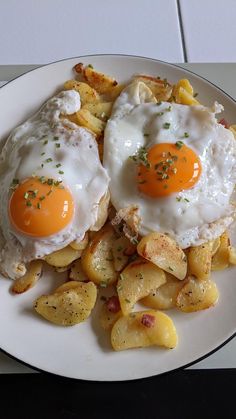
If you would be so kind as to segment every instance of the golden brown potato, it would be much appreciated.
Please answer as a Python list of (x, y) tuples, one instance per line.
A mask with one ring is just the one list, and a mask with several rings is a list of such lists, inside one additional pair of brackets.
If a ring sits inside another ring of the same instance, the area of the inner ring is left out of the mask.
[(76, 240), (70, 243), (70, 245), (73, 249), (82, 251), (83, 250), (87, 247), (88, 243), (88, 232), (86, 232), (83, 239), (78, 242)]
[(208, 279), (204, 280), (199, 280), (195, 278), (190, 278), (189, 280), (180, 291), (177, 297), (177, 306), (181, 311), (186, 312), (191, 312), (203, 310), (215, 305), (218, 299), (219, 295), (216, 285), (213, 281)]
[(33, 260), (30, 264), (28, 269), (24, 276), (21, 277), (15, 280), (11, 289), (12, 292), (18, 294), (26, 292), (26, 291), (34, 286), (40, 277), (42, 272), (42, 261), (38, 260)]
[(72, 122), (87, 129), (97, 136), (97, 138), (101, 136), (105, 128), (105, 122), (91, 114), (87, 109), (83, 108), (71, 115), (68, 115), (67, 118)]
[(82, 263), (81, 259), (77, 259), (71, 266), (70, 268), (69, 277), (71, 280), (80, 281), (85, 282), (83, 281), (88, 281), (88, 277), (85, 274), (82, 267)]
[[(70, 288), (50, 295), (44, 295), (38, 298), (35, 302), (34, 307), (37, 313), (39, 314), (47, 320), (58, 325), (65, 326), (72, 326), (85, 320), (90, 314), (95, 304), (97, 296), (97, 289), (93, 282), (86, 283), (77, 282), (77, 286), (73, 289), (70, 283)], [(69, 287), (63, 284), (64, 288)]]
[(110, 224), (106, 224), (101, 230), (96, 233), (85, 250), (83, 251), (82, 258), (82, 266), (83, 270), (90, 280), (103, 287), (107, 287), (109, 285), (113, 283), (117, 280), (118, 274), (115, 270), (113, 260), (112, 249), (113, 243), (116, 239), (116, 235), (114, 230)]
[(113, 86), (109, 88), (103, 96), (107, 101), (111, 101), (114, 102), (121, 93), (125, 86), (124, 84), (118, 84), (115, 86)]
[(116, 271), (119, 272), (127, 265), (129, 261), (129, 257), (135, 254), (136, 250), (136, 246), (132, 244), (128, 238), (124, 236), (122, 236), (115, 240), (112, 247), (112, 252), (114, 260), (114, 266)]
[(141, 81), (146, 84), (147, 87), (151, 90), (155, 97), (158, 101), (167, 101), (170, 99), (172, 91), (172, 87), (166, 80), (162, 80), (155, 77), (143, 75), (139, 75), (135, 76), (135, 80), (137, 80)]
[(65, 82), (64, 87), (67, 90), (75, 90), (80, 94), (81, 106), (83, 106), (86, 104), (90, 104), (90, 103), (94, 104), (98, 102), (100, 100), (99, 95), (96, 91), (96, 90), (92, 88), (89, 84), (83, 82), (79, 82), (75, 80), (69, 80)]
[(141, 300), (141, 303), (150, 308), (160, 310), (164, 310), (174, 308), (176, 305), (176, 300), (180, 290), (184, 286), (185, 282), (184, 281), (180, 281), (170, 274), (166, 273), (166, 283), (162, 285), (157, 289), (153, 292), (151, 292), (148, 296)]
[(155, 265), (148, 261), (142, 258), (139, 258), (132, 262), (124, 269), (120, 275), (117, 285), (117, 290), (122, 311), (124, 315), (129, 314), (132, 310), (136, 302), (148, 295), (166, 282), (165, 272), (159, 268)]
[(96, 223), (90, 229), (90, 231), (98, 231), (102, 228), (106, 221), (108, 216), (108, 211), (110, 200), (110, 194), (108, 190), (106, 193), (107, 194), (104, 194), (99, 203), (98, 207), (98, 211)]
[(53, 266), (56, 267), (66, 267), (71, 264), (74, 260), (78, 259), (81, 255), (82, 251), (73, 249), (69, 244), (68, 246), (64, 248), (54, 252), (44, 257), (44, 259), (48, 264)]
[(97, 103), (88, 103), (83, 106), (84, 107), (82, 108), (87, 110), (93, 115), (97, 118), (98, 118), (106, 122), (109, 117), (110, 117), (113, 103), (111, 102), (101, 102)]
[(229, 249), (229, 263), (233, 265), (236, 265), (236, 248), (232, 246), (229, 246), (228, 251)]
[[(103, 304), (100, 313), (99, 318), (101, 326), (104, 330), (110, 330), (118, 319), (118, 318), (122, 316), (122, 313), (120, 309), (119, 301), (117, 296), (112, 296)], [(114, 303), (113, 299), (114, 300), (116, 301)]]
[(118, 351), (133, 348), (145, 347), (155, 345), (171, 349), (176, 347), (178, 339), (175, 327), (169, 316), (161, 312), (151, 310), (133, 313), (128, 316), (120, 317), (113, 326), (111, 334), (111, 343), (114, 350)]
[(212, 268), (211, 268), (213, 271), (226, 269), (229, 265), (229, 250), (230, 242), (228, 232), (226, 231), (221, 235), (220, 240), (220, 245), (218, 249), (212, 259)]
[(93, 68), (90, 66), (85, 66), (83, 70), (83, 74), (88, 84), (96, 90), (99, 94), (103, 94), (110, 90), (113, 87), (117, 85), (117, 81), (113, 78), (107, 75), (97, 71)]
[(212, 241), (212, 255), (213, 257), (219, 248), (220, 246), (220, 239), (219, 237), (213, 240)]
[(182, 281), (185, 277), (187, 272), (187, 259), (185, 254), (175, 241), (166, 235), (161, 233), (153, 232), (142, 238), (137, 247), (137, 251), (139, 255), (155, 264), (160, 268), (170, 273)]
[(177, 93), (180, 86), (181, 87), (185, 89), (192, 97), (194, 94), (193, 88), (188, 79), (181, 79), (176, 83), (178, 84), (174, 85), (173, 92), (174, 97)]
[(209, 278), (211, 270), (212, 251), (212, 247), (213, 243), (210, 241), (196, 247), (192, 247), (189, 249), (188, 256), (188, 271), (190, 275), (194, 275), (196, 278), (201, 279), (205, 279)]
[(53, 294), (62, 292), (77, 288), (77, 287), (81, 285), (78, 285), (78, 281), (74, 281), (72, 280), (70, 281), (64, 282), (64, 283), (57, 287), (53, 293)]

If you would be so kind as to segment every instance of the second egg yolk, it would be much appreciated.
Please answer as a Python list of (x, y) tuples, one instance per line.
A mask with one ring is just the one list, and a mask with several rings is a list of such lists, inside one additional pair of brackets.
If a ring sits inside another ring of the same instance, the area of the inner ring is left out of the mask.
[(170, 143), (162, 143), (154, 145), (148, 152), (146, 158), (146, 162), (138, 165), (138, 174), (137, 176), (138, 188), (141, 192), (150, 197), (155, 198), (167, 196), (193, 187), (200, 177), (201, 171), (201, 163), (199, 158), (193, 150), (185, 145), (181, 142), (177, 142), (176, 144)]
[(19, 184), (19, 185), (13, 192), (9, 202), (9, 215), (12, 224), (20, 233), (34, 237), (45, 237), (57, 233), (68, 225), (72, 219), (74, 212), (74, 202), (70, 191), (59, 183), (52, 179), (38, 178), (30, 178)]

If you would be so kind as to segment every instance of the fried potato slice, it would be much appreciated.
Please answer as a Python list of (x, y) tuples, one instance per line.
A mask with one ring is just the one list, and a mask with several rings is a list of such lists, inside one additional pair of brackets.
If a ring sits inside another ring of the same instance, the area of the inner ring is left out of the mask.
[(140, 312), (132, 313), (128, 316), (124, 316), (118, 319), (112, 328), (111, 337), (111, 343), (114, 350), (117, 351), (133, 348), (145, 347), (155, 345), (171, 349), (176, 347), (178, 339), (175, 327), (169, 316), (159, 311), (150, 310)]
[(113, 87), (117, 85), (117, 81), (115, 79), (110, 76), (103, 73), (97, 71), (93, 68), (90, 66), (85, 66), (83, 70), (83, 75), (85, 79), (91, 87), (93, 87), (99, 94), (103, 94), (110, 90)]
[(124, 236), (119, 237), (116, 241), (114, 241), (112, 248), (112, 252), (114, 260), (114, 267), (117, 272), (120, 272), (127, 265), (129, 261), (129, 257), (135, 254), (136, 250), (136, 246), (132, 244), (128, 238)]
[(113, 86), (109, 88), (103, 96), (105, 100), (106, 99), (108, 101), (114, 102), (121, 93), (122, 91), (126, 86), (123, 84), (118, 84), (115, 86)]
[(135, 80), (137, 80), (141, 81), (146, 84), (147, 87), (151, 90), (155, 97), (158, 101), (167, 101), (170, 99), (172, 92), (172, 87), (166, 80), (162, 80), (151, 76), (142, 75), (139, 75), (135, 76)]
[(153, 263), (165, 271), (170, 273), (182, 281), (185, 278), (187, 270), (187, 259), (185, 254), (181, 248), (177, 244), (173, 239), (162, 233), (153, 232), (142, 238), (137, 247), (137, 251), (139, 255)]
[(187, 91), (192, 97), (194, 94), (193, 88), (188, 79), (180, 79), (177, 83), (173, 88), (173, 96), (175, 96), (178, 92), (179, 87), (181, 87)]
[(100, 201), (98, 205), (98, 210), (96, 223), (89, 229), (92, 231), (98, 231), (102, 228), (106, 221), (108, 217), (108, 211), (110, 200), (110, 194), (108, 190), (103, 196)]
[(227, 231), (226, 231), (221, 235), (220, 240), (220, 245), (218, 249), (212, 259), (212, 265), (211, 269), (214, 271), (218, 270), (222, 270), (226, 269), (229, 265), (229, 248), (230, 244), (229, 235)]
[(117, 285), (117, 290), (122, 311), (124, 315), (129, 314), (132, 310), (135, 303), (141, 299), (148, 295), (166, 282), (165, 272), (159, 268), (155, 265), (148, 261), (142, 258), (139, 258), (132, 262), (124, 269), (120, 275)]
[(212, 241), (212, 250), (211, 252), (213, 257), (219, 248), (220, 246), (220, 237), (219, 237), (213, 240)]
[(74, 289), (80, 286), (79, 284), (78, 286), (78, 281), (74, 281), (73, 280), (65, 282), (64, 283), (57, 287), (53, 293), (53, 294), (67, 291), (71, 289)]
[(114, 230), (110, 224), (106, 224), (103, 228), (96, 233), (85, 250), (83, 252), (81, 260), (82, 260), (82, 267), (85, 273), (90, 280), (103, 287), (105, 287), (113, 283), (117, 280), (118, 274), (115, 270), (113, 261), (112, 250), (113, 243), (116, 239), (116, 235)]
[(176, 103), (177, 103), (185, 105), (199, 105), (199, 102), (184, 88), (180, 86), (176, 91), (175, 95), (175, 99)]
[(90, 104), (90, 103), (94, 104), (100, 100), (99, 94), (98, 94), (96, 90), (92, 88), (89, 84), (83, 82), (79, 82), (75, 80), (69, 80), (64, 83), (64, 88), (67, 90), (75, 90), (80, 94), (81, 106), (83, 106), (86, 104)]
[(110, 117), (112, 109), (113, 103), (111, 102), (101, 102), (99, 103), (86, 103), (83, 107), (83, 109), (85, 109), (89, 111), (92, 115), (106, 122), (109, 117)]
[(82, 267), (82, 263), (81, 259), (78, 259), (71, 265), (69, 275), (70, 280), (80, 281), (85, 282), (83, 281), (88, 281), (88, 278), (84, 272)]
[(26, 292), (26, 291), (34, 286), (40, 277), (42, 272), (42, 268), (43, 264), (41, 260), (35, 260), (30, 263), (30, 264), (28, 269), (24, 276), (23, 276), (19, 278), (14, 281), (11, 290), (13, 293), (20, 294)]
[(77, 286), (73, 289), (70, 283), (70, 288), (50, 295), (44, 295), (40, 297), (35, 301), (34, 306), (36, 312), (49, 321), (55, 324), (63, 326), (71, 326), (81, 322), (88, 318), (95, 304), (97, 296), (97, 289), (93, 282), (85, 283), (77, 282)]
[(54, 252), (44, 257), (44, 259), (48, 264), (53, 266), (56, 267), (66, 267), (71, 264), (74, 260), (78, 259), (81, 255), (82, 251), (73, 249), (69, 244), (68, 246), (64, 248)]
[(209, 278), (211, 270), (212, 250), (213, 243), (214, 242), (210, 241), (196, 247), (192, 247), (189, 249), (188, 256), (188, 274), (193, 275), (200, 280)]
[(88, 236), (88, 232), (86, 232), (83, 238), (83, 239), (78, 242), (76, 240), (70, 243), (70, 246), (75, 250), (79, 250), (81, 251), (85, 249), (88, 244), (89, 237)]
[(236, 248), (232, 246), (229, 246), (228, 250), (229, 252), (229, 263), (233, 265), (236, 265)]
[(122, 315), (122, 311), (121, 311), (119, 306), (114, 306), (114, 305), (110, 307), (110, 302), (113, 298), (117, 298), (118, 299), (119, 298), (114, 296), (109, 299), (102, 305), (101, 310), (99, 315), (99, 319), (101, 326), (104, 330), (111, 330), (111, 329), (115, 323)]
[(204, 280), (199, 280), (195, 278), (191, 278), (182, 288), (178, 294), (176, 304), (179, 309), (184, 312), (191, 312), (203, 310), (208, 308), (216, 304), (219, 296), (218, 290), (215, 283), (211, 280), (208, 279)]
[(101, 136), (105, 128), (105, 122), (100, 120), (100, 119), (91, 114), (89, 110), (82, 108), (77, 112), (71, 115), (67, 115), (67, 118), (72, 122), (87, 129), (93, 133), (98, 137)]
[(143, 298), (140, 302), (146, 306), (153, 309), (162, 310), (170, 309), (175, 307), (176, 303), (177, 297), (181, 289), (184, 285), (184, 281), (180, 281), (170, 274), (166, 273), (166, 283), (162, 285), (157, 289), (153, 292), (150, 293), (147, 297)]

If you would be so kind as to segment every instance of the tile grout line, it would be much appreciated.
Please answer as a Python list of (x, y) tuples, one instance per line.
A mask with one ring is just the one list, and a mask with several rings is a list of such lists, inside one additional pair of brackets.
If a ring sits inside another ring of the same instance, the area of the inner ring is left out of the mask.
[(180, 0), (176, 0), (177, 10), (177, 11), (179, 22), (180, 31), (182, 44), (184, 60), (185, 63), (189, 62), (188, 61), (187, 52), (186, 48), (184, 32), (182, 16), (181, 11)]

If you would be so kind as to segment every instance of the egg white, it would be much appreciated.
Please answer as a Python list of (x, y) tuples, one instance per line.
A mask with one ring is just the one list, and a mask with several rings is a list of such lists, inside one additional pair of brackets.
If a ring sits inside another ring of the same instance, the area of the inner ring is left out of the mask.
[[(99, 201), (107, 191), (109, 178), (99, 159), (97, 144), (94, 137), (89, 131), (70, 122), (62, 117), (63, 114), (72, 114), (80, 109), (80, 97), (78, 93), (72, 90), (63, 92), (47, 101), (37, 114), (15, 129), (7, 140), (0, 157), (0, 174), (1, 178), (0, 191), (1, 248), (0, 259), (0, 269), (11, 278), (15, 278), (23, 273), (24, 269), (19, 271), (18, 266), (26, 263), (34, 259), (42, 257), (64, 247), (72, 241), (82, 239), (86, 231), (96, 223), (97, 218)], [(20, 182), (33, 176), (51, 178), (61, 181), (70, 191), (73, 197), (75, 208), (73, 220), (64, 229), (53, 235), (41, 238), (35, 238), (22, 234), (11, 225), (8, 212), (8, 203), (11, 192), (11, 183), (14, 178)], [(49, 157), (52, 161), (46, 162)], [(60, 168), (56, 167), (60, 163)]]
[[(233, 134), (227, 129), (217, 122), (215, 114), (223, 108), (216, 103), (212, 109), (201, 106), (189, 106), (165, 102), (155, 103), (146, 86), (141, 82), (134, 82), (124, 90), (114, 104), (112, 115), (106, 126), (104, 142), (104, 166), (107, 170), (111, 180), (110, 185), (111, 201), (117, 211), (133, 205), (138, 205), (141, 220), (139, 234), (145, 235), (153, 231), (160, 231), (168, 234), (176, 240), (182, 248), (198, 245), (208, 240), (218, 237), (234, 220), (235, 209), (231, 202), (232, 193), (235, 185), (236, 175), (236, 144)], [(149, 149), (154, 145), (160, 143), (174, 143), (181, 140), (199, 156), (202, 167), (202, 172), (198, 182), (192, 188), (160, 198), (151, 198), (138, 191), (136, 178), (137, 172), (137, 166), (129, 157), (137, 153), (140, 146)], [(171, 124), (168, 130), (163, 127), (165, 123)], [(185, 137), (186, 132), (190, 137)]]

